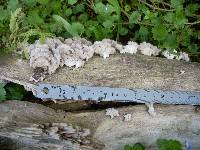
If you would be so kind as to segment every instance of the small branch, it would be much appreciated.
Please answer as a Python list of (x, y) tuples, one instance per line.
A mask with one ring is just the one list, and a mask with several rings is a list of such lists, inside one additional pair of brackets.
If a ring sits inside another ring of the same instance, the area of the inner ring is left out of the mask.
[[(152, 24), (140, 22), (138, 22), (134, 24), (139, 24), (149, 26), (155, 26)], [(127, 25), (132, 24), (128, 22), (124, 22), (122, 23), (113, 23), (116, 24), (120, 24)]]
[(165, 11), (170, 12), (174, 11), (174, 9), (165, 9), (157, 7), (155, 7), (152, 5), (142, 0), (137, 0), (140, 2), (146, 5), (155, 10), (163, 11), (167, 12)]
[(192, 26), (198, 24), (200, 24), (200, 20), (198, 21), (193, 22), (189, 23), (186, 23), (186, 25)]

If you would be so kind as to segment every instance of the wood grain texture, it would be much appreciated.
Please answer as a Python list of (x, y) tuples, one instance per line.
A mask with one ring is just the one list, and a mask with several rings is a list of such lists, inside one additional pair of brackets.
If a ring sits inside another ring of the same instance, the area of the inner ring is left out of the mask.
[[(77, 112), (71, 113), (70, 112), (56, 111), (50, 108), (37, 104), (24, 101), (12, 101), (0, 102), (0, 148), (7, 148), (13, 150), (20, 149), (43, 149), (54, 150), (59, 149), (68, 150), (94, 150), (122, 150), (124, 145), (127, 144), (132, 145), (138, 142), (143, 143), (148, 150), (156, 150), (156, 141), (158, 138), (171, 139), (178, 139), (183, 145), (183, 149), (185, 149), (185, 139), (191, 144), (193, 150), (200, 150), (200, 144), (199, 140), (200, 130), (200, 110), (195, 110), (195, 106), (183, 105), (156, 105), (155, 108), (157, 114), (154, 118), (147, 113), (145, 105), (140, 105), (118, 108), (120, 116), (113, 119), (105, 115), (105, 110)], [(76, 139), (70, 138), (70, 134), (65, 135), (69, 138), (65, 139), (52, 137), (53, 134), (47, 134), (42, 126), (46, 124), (54, 124), (52, 123), (70, 124), (84, 128), (90, 129), (91, 133), (91, 143), (86, 145), (78, 143)], [(124, 122), (124, 114), (131, 114), (133, 119), (128, 122)]]
[[(179, 90), (200, 91), (200, 63), (190, 63), (182, 61), (174, 60), (168, 60), (164, 58), (152, 57), (141, 55), (116, 54), (106, 59), (96, 56), (88, 61), (83, 68), (75, 69), (70, 68), (66, 67), (60, 68), (53, 74), (48, 76), (43, 82), (45, 83), (64, 84), (78, 85), (101, 86), (117, 87), (136, 88), (154, 89), (175, 90)], [(23, 84), (30, 84), (29, 79), (33, 72), (29, 65), (28, 61), (22, 60), (18, 60), (13, 58), (9, 59), (5, 63), (0, 65), (0, 79), (14, 80), (22, 83)], [(185, 73), (181, 74), (182, 70)]]

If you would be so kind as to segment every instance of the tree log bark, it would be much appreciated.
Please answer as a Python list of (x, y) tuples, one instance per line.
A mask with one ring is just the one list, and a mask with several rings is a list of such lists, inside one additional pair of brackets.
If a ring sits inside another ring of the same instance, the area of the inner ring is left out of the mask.
[[(46, 83), (63, 84), (78, 85), (101, 86), (117, 87), (134, 88), (154, 89), (175, 90), (196, 91), (200, 91), (200, 63), (190, 63), (182, 61), (174, 60), (169, 60), (162, 58), (139, 55), (118, 54), (116, 55), (111, 55), (111, 57), (104, 59), (100, 57), (95, 57), (91, 59), (87, 62), (83, 68), (76, 69), (72, 69), (67, 67), (59, 68), (56, 73), (48, 76), (43, 82)], [(28, 61), (22, 60), (18, 60), (15, 58), (11, 58), (5, 63), (0, 65), (0, 79), (4, 79), (20, 83), (27, 86), (33, 86), (34, 88), (34, 83), (30, 83), (29, 80), (30, 76), (33, 74), (33, 70), (29, 66)]]
[[(9, 149), (14, 150), (18, 149), (22, 150), (33, 149), (35, 150), (40, 149), (56, 150), (54, 149), (73, 150), (102, 150), (100, 149), (109, 150), (123, 150), (124, 145), (127, 144), (132, 145), (138, 142), (144, 144), (147, 149), (154, 150), (156, 149), (156, 141), (159, 138), (180, 140), (185, 150), (185, 139), (189, 142), (193, 150), (200, 150), (200, 144), (199, 140), (200, 134), (200, 110), (195, 110), (195, 106), (181, 105), (167, 105), (156, 105), (155, 109), (156, 109), (157, 114), (154, 118), (148, 114), (144, 105), (139, 105), (120, 108), (118, 109), (120, 116), (112, 119), (105, 115), (105, 110), (72, 113), (60, 111), (56, 111), (50, 108), (37, 104), (24, 101), (11, 101), (0, 102), (0, 149)], [(131, 114), (133, 119), (126, 123), (123, 116), (126, 114)], [(89, 135), (82, 131), (86, 129), (90, 130)], [(67, 130), (60, 129), (59, 126), (64, 126)], [(81, 137), (79, 136), (85, 134), (87, 135)]]

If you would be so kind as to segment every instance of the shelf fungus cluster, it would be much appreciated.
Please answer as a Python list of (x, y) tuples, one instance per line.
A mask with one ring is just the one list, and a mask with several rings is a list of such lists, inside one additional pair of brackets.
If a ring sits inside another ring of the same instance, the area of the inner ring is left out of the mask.
[(169, 59), (175, 59), (189, 61), (188, 54), (182, 52), (176, 55), (167, 51), (162, 51), (158, 48), (149, 43), (143, 42), (139, 44), (130, 40), (127, 45), (123, 45), (115, 41), (110, 39), (106, 39), (92, 43), (83, 38), (70, 38), (66, 39), (52, 38), (47, 38), (45, 43), (40, 43), (40, 41), (36, 39), (35, 43), (26, 45), (26, 49), (28, 50), (30, 57), (30, 65), (34, 70), (34, 74), (30, 80), (36, 82), (41, 81), (45, 78), (45, 74), (51, 74), (55, 72), (59, 67), (65, 66), (78, 68), (83, 66), (87, 60), (88, 61), (95, 54), (102, 56), (104, 59), (108, 58), (111, 54), (120, 53), (125, 53), (134, 54), (139, 53), (145, 55), (152, 56), (156, 56), (161, 55)]

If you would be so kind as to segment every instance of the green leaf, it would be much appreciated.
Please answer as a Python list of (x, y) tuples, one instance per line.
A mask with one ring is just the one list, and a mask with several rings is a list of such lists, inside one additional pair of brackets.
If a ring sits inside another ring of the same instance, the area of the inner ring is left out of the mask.
[(6, 92), (2, 83), (0, 83), (0, 100), (5, 100), (6, 98)]
[(142, 144), (138, 143), (136, 143), (133, 147), (129, 145), (125, 145), (124, 148), (124, 150), (145, 150), (145, 148)]
[(53, 16), (53, 20), (54, 18), (57, 22), (62, 24), (63, 26), (71, 36), (79, 36), (78, 33), (76, 33), (74, 32), (70, 23), (60, 16), (58, 15), (53, 15), (52, 18)]
[(200, 7), (200, 5), (196, 3), (192, 3), (192, 4), (187, 5), (185, 9), (185, 11), (186, 15), (192, 17), (190, 16), (194, 16), (193, 15), (197, 10), (198, 12), (198, 10)]
[(184, 0), (170, 0), (171, 5), (176, 8), (182, 6), (182, 5), (184, 2)]
[(164, 41), (163, 46), (167, 49), (177, 49), (179, 45), (178, 46), (178, 42), (176, 36), (177, 35), (172, 34), (168, 34), (166, 37), (166, 39)]
[(169, 140), (163, 139), (159, 139), (158, 138), (157, 143), (159, 150), (182, 150), (182, 146), (180, 142), (176, 140)]
[(125, 11), (128, 12), (131, 10), (131, 6), (127, 4), (124, 6)]
[(169, 23), (173, 23), (175, 20), (175, 16), (176, 18), (175, 13), (169, 12), (170, 13), (166, 13), (165, 17), (164, 15), (164, 20)]
[(81, 22), (85, 23), (88, 19), (88, 17), (89, 17), (87, 13), (85, 13), (81, 14), (78, 18)]
[(177, 11), (176, 9), (175, 19), (176, 19), (175, 23), (175, 27), (178, 28), (179, 28), (183, 29), (185, 25), (185, 22), (186, 24), (188, 20), (187, 19), (185, 15), (183, 10), (179, 9)]
[(141, 25), (139, 30), (138, 34), (139, 32), (139, 36), (141, 40), (142, 41), (147, 41), (148, 39), (149, 32), (147, 28), (148, 27), (142, 26)]
[(109, 4), (105, 5), (101, 2), (100, 2), (96, 4), (95, 3), (94, 9), (95, 13), (103, 15), (101, 14), (110, 14), (115, 11), (113, 6)]
[(68, 16), (70, 16), (72, 13), (72, 9), (71, 8), (67, 8), (66, 12), (65, 10), (65, 15)]
[(124, 148), (124, 150), (132, 150), (132, 146), (129, 145), (125, 145)]
[(72, 23), (71, 27), (71, 31), (73, 34), (74, 35), (78, 36), (82, 34), (84, 31), (84, 27), (81, 23), (77, 22), (73, 22), (75, 23)]
[(0, 15), (1, 13), (0, 17), (0, 21), (7, 20), (8, 19), (10, 14), (8, 10), (2, 8), (4, 7), (0, 6)]
[(142, 144), (138, 143), (137, 143), (133, 146), (132, 150), (145, 150), (145, 148)]
[(16, 84), (7, 84), (5, 87), (5, 88), (7, 92), (6, 97), (8, 98), (6, 99), (13, 100), (21, 100), (24, 96), (26, 93), (26, 92), (23, 86)]
[(109, 28), (113, 27), (113, 22), (109, 20), (107, 20), (103, 22), (103, 25), (105, 28)]
[(120, 15), (121, 11), (121, 8), (119, 4), (118, 0), (108, 0), (108, 1), (114, 8), (117, 14)]
[(85, 12), (85, 8), (84, 4), (80, 4), (76, 5), (73, 9), (73, 14), (82, 13), (80, 12)]
[(7, 9), (13, 11), (17, 10), (16, 9), (21, 7), (21, 6), (18, 0), (9, 0), (8, 2)]
[(196, 44), (190, 44), (188, 47), (189, 52), (191, 52), (193, 54), (197, 53), (199, 48), (200, 47)]
[(37, 2), (43, 5), (48, 5), (50, 2), (50, 0), (36, 0)]
[(24, 1), (28, 8), (29, 7), (34, 7), (37, 3), (37, 1), (35, 0), (24, 0)]
[(154, 27), (153, 26), (152, 31), (154, 40), (163, 41), (166, 37), (168, 32), (167, 31), (166, 27), (163, 25), (158, 25)]
[(44, 23), (43, 17), (42, 19), (39, 14), (35, 9), (34, 11), (30, 11), (26, 19), (29, 24), (34, 25), (38, 25)]
[(73, 5), (76, 3), (77, 3), (78, 0), (68, 0), (68, 4)]
[(121, 27), (119, 30), (119, 34), (123, 36), (127, 35), (128, 33), (128, 29), (124, 27)]
[(135, 24), (139, 21), (141, 20), (141, 15), (138, 11), (134, 11), (134, 13), (133, 11), (129, 18), (129, 23), (131, 24)]

